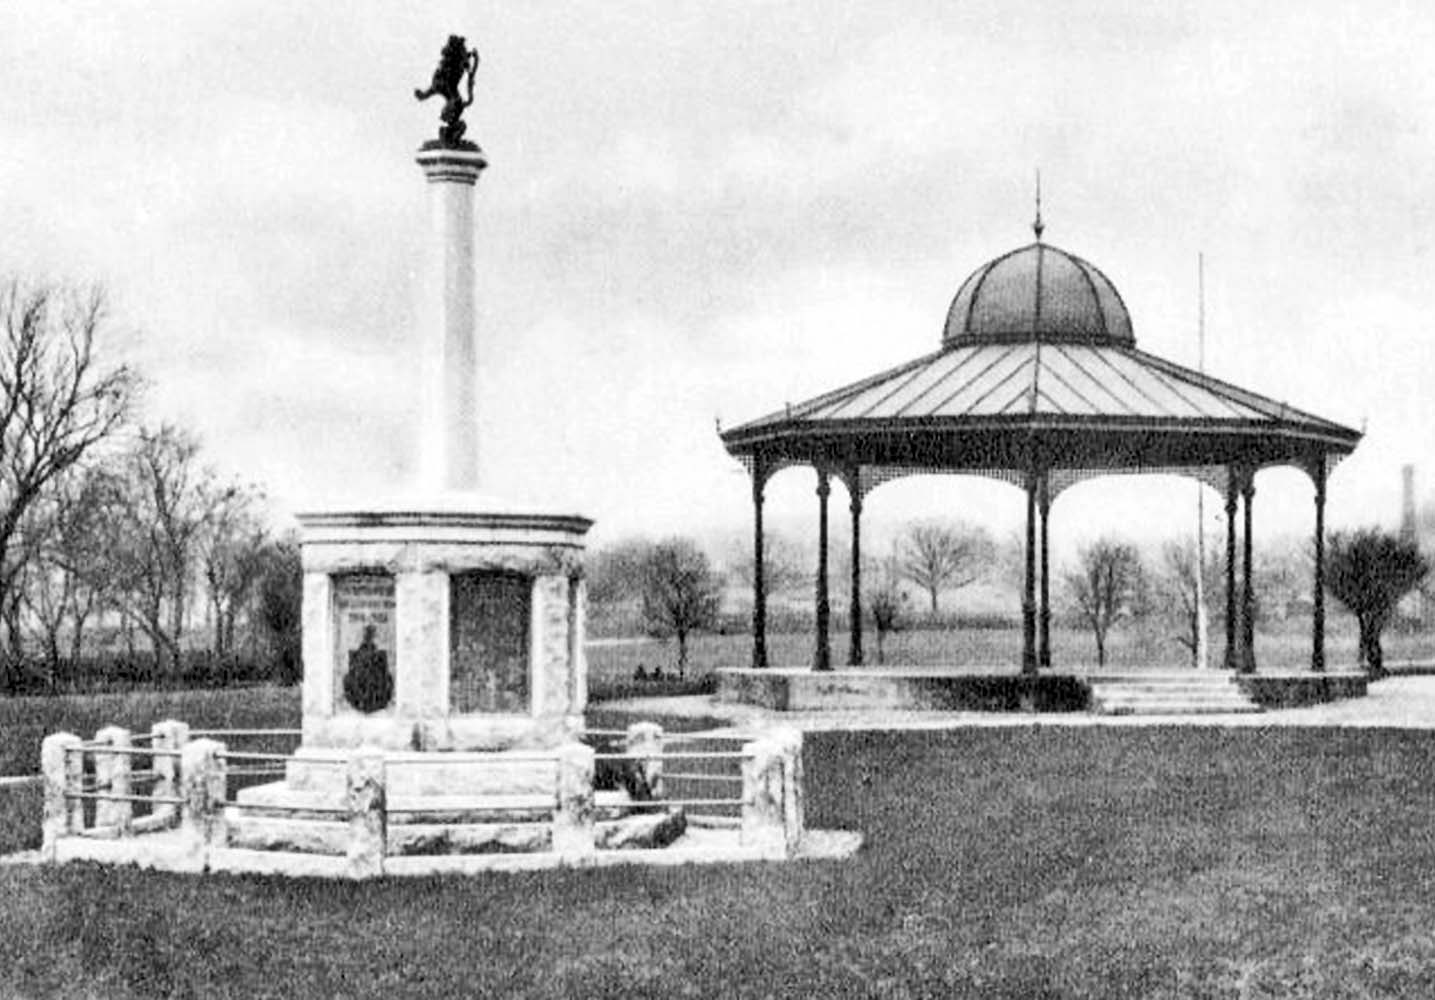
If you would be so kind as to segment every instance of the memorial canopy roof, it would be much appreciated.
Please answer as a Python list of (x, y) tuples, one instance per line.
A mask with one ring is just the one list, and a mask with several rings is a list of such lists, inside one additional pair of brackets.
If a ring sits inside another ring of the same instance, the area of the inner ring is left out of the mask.
[(1114, 472), (1172, 472), (1197, 477), (1223, 490), (1233, 468), (1253, 470), (1272, 465), (1294, 465), (1315, 473), (1354, 449), (1362, 433), (1136, 349), (1129, 313), (1114, 286), (1097, 268), (1076, 256), (1039, 241), (988, 262), (962, 283), (950, 308), (940, 350), (723, 432), (723, 445), (762, 478), (789, 464), (813, 464), (858, 477), (860, 490), (912, 472), (968, 472), (1022, 483), (1031, 472), (1042, 471), (1055, 491), (1082, 479)]

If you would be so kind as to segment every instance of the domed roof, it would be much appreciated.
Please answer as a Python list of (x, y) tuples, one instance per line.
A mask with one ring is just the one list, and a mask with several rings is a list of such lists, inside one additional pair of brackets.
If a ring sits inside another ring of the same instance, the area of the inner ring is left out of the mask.
[(1053, 342), (1106, 343), (1135, 346), (1130, 317), (1117, 290), (1099, 269), (1081, 258), (1039, 241), (994, 259), (977, 270), (962, 283), (950, 307), (942, 345), (1041, 340)]

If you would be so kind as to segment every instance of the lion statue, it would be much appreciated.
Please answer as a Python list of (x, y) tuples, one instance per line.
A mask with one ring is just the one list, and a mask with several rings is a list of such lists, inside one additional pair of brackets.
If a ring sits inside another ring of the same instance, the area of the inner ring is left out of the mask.
[[(435, 95), (444, 97), (445, 103), (439, 119), (444, 123), (439, 132), (439, 139), (446, 145), (459, 145), (466, 130), (461, 114), (473, 101), (473, 80), (479, 60), (478, 51), (466, 49), (466, 41), (462, 36), (451, 35), (441, 52), (439, 64), (434, 71), (428, 90), (414, 89), (416, 100), (423, 101)], [(460, 89), (467, 76), (467, 98), (463, 96)]]

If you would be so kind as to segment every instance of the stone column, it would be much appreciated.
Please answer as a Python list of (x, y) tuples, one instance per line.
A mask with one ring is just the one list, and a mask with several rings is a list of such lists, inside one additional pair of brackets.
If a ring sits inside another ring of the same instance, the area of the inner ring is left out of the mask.
[(385, 756), (375, 748), (364, 748), (351, 756), (347, 762), (345, 803), (348, 811), (349, 836), (346, 853), (347, 873), (354, 880), (382, 876), (386, 849), (386, 789)]
[(1312, 657), (1311, 666), (1313, 672), (1323, 672), (1325, 668), (1325, 615), (1324, 592), (1325, 564), (1325, 534), (1324, 519), (1326, 496), (1326, 470), (1323, 456), (1313, 477), (1315, 482), (1315, 511), (1313, 604), (1312, 615)]
[(227, 829), (223, 813), (227, 784), (224, 744), (211, 739), (198, 739), (188, 743), (181, 749), (180, 768), (181, 797), (184, 801), (181, 807), (181, 854), (176, 859), (176, 870), (204, 871), (209, 851), (227, 845)]
[(394, 709), (399, 719), (416, 721), (442, 719), (447, 716), (449, 705), (449, 663), (450, 595), (448, 574), (439, 570), (424, 568), (395, 574), (395, 604)]
[(763, 668), (768, 666), (766, 643), (766, 588), (765, 577), (763, 508), (765, 481), (764, 470), (759, 462), (755, 462), (752, 472), (752, 492), (754, 508), (754, 561), (753, 594), (753, 644), (752, 667)]
[(41, 764), (43, 780), (42, 859), (53, 864), (57, 859), (57, 847), (59, 839), (77, 830), (82, 822), (82, 800), (67, 798), (67, 792), (79, 792), (82, 765), (79, 752), (70, 753), (67, 748), (79, 746), (82, 742), (79, 736), (71, 733), (61, 732), (44, 737), (41, 746)]
[(771, 733), (769, 739), (781, 748), (784, 772), (783, 793), (783, 824), (785, 849), (789, 856), (798, 849), (805, 827), (804, 769), (802, 759), (803, 735), (799, 729), (780, 729)]
[[(153, 758), (152, 767), (157, 777), (150, 794), (156, 798), (173, 798), (179, 795), (178, 772), (178, 756), (155, 754)], [(189, 727), (186, 723), (172, 719), (155, 723), (151, 728), (152, 738), (150, 743), (151, 749), (179, 751), (189, 740)], [(151, 814), (156, 823), (165, 823), (177, 817), (178, 809), (174, 804), (165, 802), (153, 804)]]
[(478, 351), (475, 334), (474, 228), (473, 188), (487, 161), (477, 147), (467, 143), (452, 148), (431, 141), (415, 157), (428, 179), (432, 242), (427, 277), (429, 286), (423, 300), (436, 314), (426, 318), (425, 335), (428, 340), (428, 365), (436, 370), (426, 385), (440, 385), (442, 390), (429, 403), (421, 450), (424, 486), (434, 491), (472, 491), (483, 481), (479, 464), (479, 405), (476, 380)]
[(339, 695), (336, 688), (337, 657), (335, 647), (334, 604), (332, 579), (328, 573), (306, 569), (303, 575), (302, 628), (301, 636), (303, 669), (302, 689), (303, 739), (305, 743), (314, 742), (318, 736), (314, 726), (333, 717)]
[(631, 764), (638, 769), (638, 774), (652, 799), (660, 799), (663, 795), (663, 729), (658, 724), (651, 722), (640, 722), (628, 726), (625, 741), (625, 752), (633, 757)]
[(1228, 670), (1236, 670), (1240, 665), (1240, 656), (1237, 641), (1238, 614), (1236, 596), (1236, 522), (1238, 485), (1236, 469), (1228, 469), (1225, 504), (1227, 523), (1225, 580), (1226, 598), (1224, 667)]
[(1243, 565), (1241, 667), (1242, 673), (1254, 673), (1256, 669), (1254, 650), (1254, 634), (1255, 600), (1253, 585), (1253, 503), (1255, 490), (1252, 472), (1247, 478), (1243, 486)]
[(814, 659), (814, 671), (828, 671), (832, 670), (829, 631), (830, 610), (828, 590), (828, 500), (830, 493), (830, 475), (824, 468), (817, 468), (818, 479), (817, 494), (819, 503), (818, 561), (815, 602), (816, 632), (816, 645)]
[(859, 471), (854, 468), (849, 479), (851, 526), (851, 586), (849, 606), (849, 629), (850, 635), (848, 664), (854, 666), (860, 666), (864, 663), (861, 584), (861, 556), (860, 529), (863, 506)]
[(581, 743), (568, 743), (558, 749), (558, 761), (557, 802), (554, 816), (552, 848), (555, 853), (572, 858), (591, 856), (596, 851), (595, 830), (595, 750)]
[[(96, 784), (103, 794), (128, 797), (131, 793), (131, 755), (126, 752), (132, 745), (131, 732), (120, 726), (108, 726), (97, 731), (94, 742), (114, 748), (110, 750), (97, 751), (95, 755)], [(112, 829), (116, 836), (130, 835), (133, 816), (133, 803), (127, 800), (96, 799), (95, 823), (97, 827)]]

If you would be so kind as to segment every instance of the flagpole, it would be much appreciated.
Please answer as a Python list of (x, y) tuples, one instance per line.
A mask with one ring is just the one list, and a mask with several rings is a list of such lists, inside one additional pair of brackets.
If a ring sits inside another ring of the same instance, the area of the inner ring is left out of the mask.
[[(1208, 626), (1204, 587), (1205, 553), (1204, 510), (1204, 483), (1197, 483), (1196, 528), (1195, 602), (1196, 606), (1196, 634), (1195, 665), (1197, 669), (1204, 670), (1209, 667)], [(1205, 339), (1204, 290), (1204, 253), (1198, 253), (1198, 370), (1204, 375)]]

